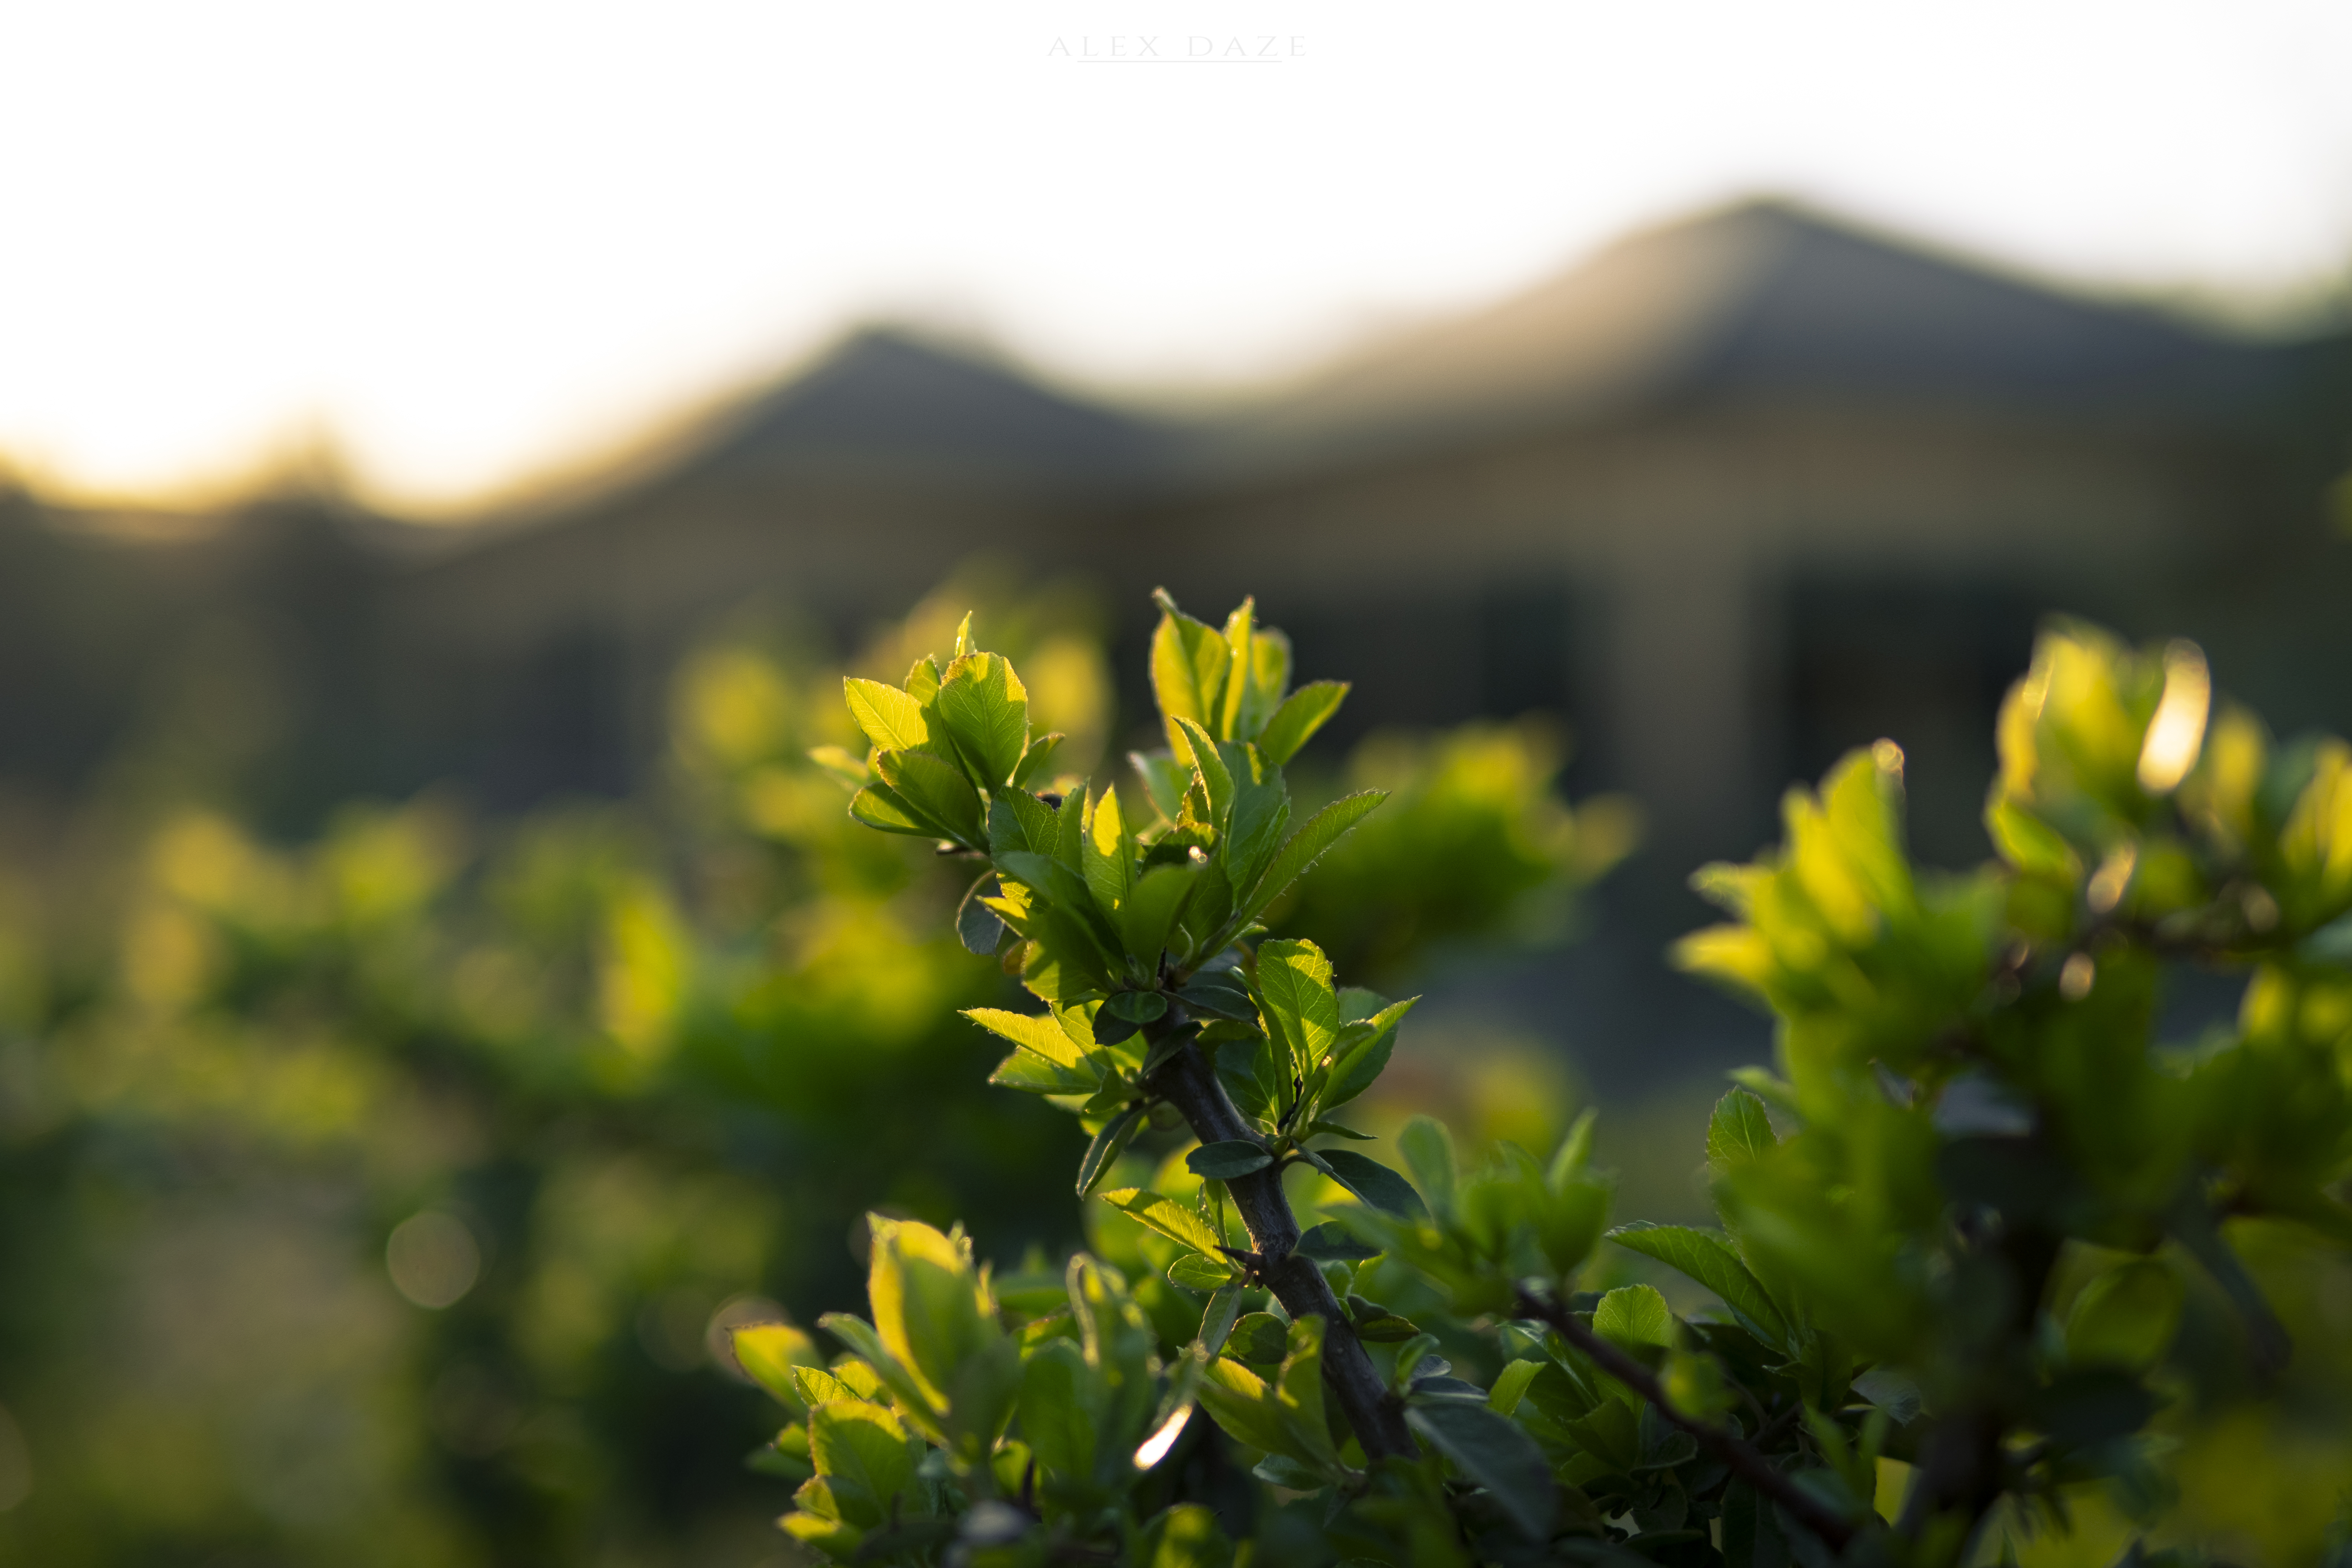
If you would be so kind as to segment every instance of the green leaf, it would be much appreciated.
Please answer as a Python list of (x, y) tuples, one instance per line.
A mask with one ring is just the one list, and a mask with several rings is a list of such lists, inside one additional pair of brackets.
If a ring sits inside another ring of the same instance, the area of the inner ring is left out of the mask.
[(1208, 1292), (1217, 1291), (1234, 1284), (1238, 1276), (1234, 1268), (1221, 1258), (1195, 1252), (1184, 1254), (1174, 1260), (1166, 1271), (1167, 1277), (1171, 1283), (1189, 1289)]
[(950, 662), (935, 700), (936, 711), (965, 752), (982, 767), (983, 784), (992, 789), (1004, 785), (1023, 763), (1029, 742), (1027, 692), (1008, 660), (997, 654), (973, 651)]
[(1348, 1150), (1329, 1150), (1309, 1152), (1309, 1160), (1369, 1205), (1403, 1218), (1426, 1217), (1428, 1211), (1421, 1197), (1401, 1174), (1367, 1157)]
[(810, 1408), (833, 1401), (854, 1400), (866, 1397), (832, 1373), (819, 1366), (795, 1364), (790, 1368), (792, 1384), (801, 1405)]
[(1136, 871), (1133, 842), (1123, 825), (1115, 788), (1106, 790), (1088, 814), (1081, 844), (1081, 862), (1086, 883), (1097, 907), (1105, 917), (1115, 921), (1134, 884)]
[(1242, 980), (1229, 969), (1200, 972), (1176, 992), (1178, 998), (1194, 1014), (1255, 1026), (1258, 1020), (1257, 1006)]
[[(903, 1419), (915, 1426), (921, 1435), (945, 1443), (945, 1434), (939, 1429), (930, 1394), (912, 1371), (897, 1361), (873, 1325), (853, 1315), (835, 1312), (820, 1316), (819, 1326), (849, 1347), (856, 1358), (836, 1363), (833, 1373), (860, 1396), (878, 1400), (884, 1388)], [(875, 1384), (871, 1392), (856, 1384), (860, 1377)]]
[(1675, 1320), (1662, 1294), (1649, 1285), (1633, 1285), (1607, 1291), (1594, 1310), (1593, 1331), (1621, 1345), (1672, 1348), (1675, 1342)]
[(1221, 1044), (1217, 1055), (1216, 1071), (1220, 1081), (1245, 1116), (1270, 1126), (1277, 1115), (1279, 1091), (1288, 1077), (1279, 1072), (1276, 1061), (1277, 1048), (1263, 1037), (1256, 1037), (1254, 1044), (1245, 1046), (1235, 1043)]
[(1597, 1120), (1597, 1110), (1589, 1108), (1577, 1118), (1554, 1155), (1547, 1174), (1547, 1184), (1556, 1191), (1561, 1190), (1570, 1183), (1582, 1177), (1591, 1162)]
[(1608, 1231), (1608, 1239), (1667, 1264), (1708, 1289), (1757, 1331), (1767, 1344), (1786, 1348), (1790, 1331), (1785, 1320), (1757, 1278), (1748, 1269), (1727, 1237), (1691, 1227), (1637, 1222)]
[(1287, 692), (1293, 662), (1289, 638), (1276, 627), (1257, 626), (1253, 633), (1249, 658), (1251, 675), (1249, 689), (1243, 702), (1234, 734), (1235, 739), (1255, 740), (1260, 735), (1281, 705)]
[(1217, 728), (1224, 679), (1231, 662), (1231, 648), (1217, 630), (1182, 613), (1164, 590), (1155, 590), (1154, 597), (1163, 613), (1152, 641), (1150, 669), (1157, 703), (1169, 731), (1171, 745), (1181, 759), (1189, 748), (1175, 721), (1188, 718), (1213, 731)]
[(1268, 1024), (1278, 1033), (1290, 1054), (1294, 1073), (1302, 1078), (1313, 1073), (1338, 1042), (1341, 1024), (1329, 961), (1314, 943), (1298, 941), (1273, 941), (1260, 945), (1255, 971), (1256, 991)]
[(1508, 1416), (1516, 1410), (1528, 1389), (1547, 1363), (1529, 1359), (1517, 1359), (1507, 1364), (1496, 1377), (1489, 1392), (1488, 1407), (1499, 1415)]
[(1256, 737), (1257, 747), (1276, 765), (1286, 764), (1337, 710), (1350, 689), (1346, 682), (1317, 681), (1301, 688), (1284, 701)]
[(1008, 790), (992, 795), (988, 814), (989, 848), (992, 857), (1013, 851), (1031, 852), (1048, 858), (1055, 855), (1058, 833), (1055, 809), (1024, 790)]
[[(1281, 841), (1292, 810), (1281, 769), (1267, 762), (1254, 746), (1233, 742), (1221, 750), (1234, 778), (1234, 799), (1224, 837), (1218, 847), (1234, 889), (1255, 889)], [(1249, 901), (1237, 897), (1236, 909), (1250, 910)]]
[(1324, 1319), (1312, 1315), (1293, 1320), (1286, 1333), (1286, 1353), (1274, 1384), (1275, 1395), (1292, 1439), (1287, 1451), (1329, 1472), (1338, 1470), (1341, 1464), (1326, 1418), (1320, 1358), (1326, 1332)]
[(1183, 795), (1192, 777), (1190, 771), (1178, 762), (1171, 752), (1129, 752), (1129, 758), (1159, 816), (1171, 824), (1181, 816)]
[(1053, 1340), (1031, 1352), (1024, 1365), (1018, 1407), (1022, 1433), (1041, 1472), (1048, 1476), (1088, 1476), (1094, 1469), (1099, 1444), (1099, 1429), (1090, 1395), (1095, 1379), (1079, 1345), (1068, 1340)]
[(996, 911), (989, 908), (982, 899), (995, 895), (996, 874), (990, 872), (976, 879), (959, 905), (955, 922), (959, 939), (967, 951), (980, 957), (994, 954), (1005, 933), (1005, 923)]
[(1169, 1508), (1144, 1527), (1139, 1548), (1133, 1560), (1137, 1568), (1230, 1568), (1234, 1557), (1234, 1547), (1220, 1527), (1214, 1511), (1201, 1503), (1179, 1503)]
[(1212, 1358), (1221, 1352), (1237, 1320), (1244, 1287), (1238, 1283), (1230, 1283), (1217, 1289), (1205, 1309), (1198, 1342)]
[(1386, 791), (1370, 790), (1346, 796), (1325, 807), (1287, 839), (1245, 903), (1253, 913), (1270, 903), (1386, 798)]
[(1426, 1116), (1414, 1116), (1400, 1131), (1397, 1142), (1415, 1179), (1440, 1215), (1450, 1215), (1454, 1208), (1458, 1167), (1449, 1132), (1444, 1125)]
[(1117, 921), (1127, 953), (1140, 973), (1156, 977), (1171, 931), (1196, 881), (1199, 868), (1190, 865), (1155, 867), (1138, 879), (1118, 911)]
[(1502, 1511), (1527, 1538), (1539, 1544), (1549, 1541), (1557, 1519), (1559, 1501), (1548, 1461), (1530, 1436), (1518, 1425), (1484, 1405), (1441, 1399), (1409, 1402), (1405, 1413), (1408, 1424), (1468, 1479), (1486, 1488)]
[(1023, 790), (1030, 790), (1041, 783), (1049, 782), (1054, 775), (1058, 752), (1067, 737), (1058, 731), (1033, 737), (1013, 775), (1012, 784)]
[(846, 1521), (869, 1529), (879, 1527), (892, 1516), (892, 1500), (910, 1492), (915, 1486), (915, 1462), (907, 1431), (894, 1415), (885, 1407), (859, 1401), (824, 1403), (812, 1411), (810, 1429), (812, 1460)]
[(1247, 598), (1228, 617), (1223, 635), (1230, 653), (1229, 670), (1219, 706), (1218, 733), (1228, 738), (1246, 738), (1238, 726), (1244, 704), (1244, 698), (1256, 674), (1252, 655), (1252, 645), (1255, 627), (1255, 600)]
[(1711, 1116), (1706, 1139), (1707, 1160), (1720, 1169), (1735, 1168), (1770, 1152), (1778, 1144), (1762, 1100), (1745, 1088), (1734, 1088), (1719, 1100)]
[(929, 820), (887, 785), (873, 784), (859, 790), (850, 803), (850, 816), (861, 824), (878, 830), (929, 839), (940, 839), (950, 836), (944, 825)]
[(877, 1215), (868, 1216), (871, 1237), (868, 1293), (875, 1331), (889, 1355), (920, 1380), (932, 1409), (944, 1410), (961, 1369), (1003, 1337), (972, 1258), (969, 1242), (914, 1220), (894, 1220)]
[(1049, 1096), (1092, 1094), (1099, 1088), (1099, 1080), (1056, 1066), (1031, 1053), (1016, 1049), (1003, 1059), (986, 1080), (992, 1086)]
[(910, 751), (924, 746), (930, 740), (921, 704), (908, 693), (878, 681), (856, 678), (845, 679), (845, 696), (855, 720), (875, 747), (883, 751)]
[(1105, 1192), (1105, 1201), (1139, 1222), (1196, 1252), (1216, 1257), (1220, 1240), (1198, 1210), (1147, 1189), (1127, 1188)]
[(1368, 1343), (1400, 1342), (1417, 1337), (1421, 1331), (1412, 1321), (1391, 1312), (1358, 1321), (1354, 1326), (1358, 1337)]
[(1264, 1310), (1242, 1315), (1234, 1325), (1228, 1342), (1227, 1353), (1242, 1360), (1270, 1365), (1278, 1363), (1287, 1352), (1286, 1323), (1282, 1320)]
[(1199, 1390), (1201, 1403), (1225, 1433), (1243, 1446), (1275, 1453), (1292, 1453), (1293, 1443), (1286, 1421), (1274, 1401), (1267, 1383), (1234, 1360), (1221, 1356), (1205, 1368)]
[(803, 1405), (793, 1373), (795, 1367), (814, 1364), (821, 1360), (813, 1340), (800, 1329), (782, 1322), (761, 1322), (735, 1327), (730, 1332), (730, 1344), (738, 1364), (745, 1373), (780, 1402), (797, 1411)]
[(1141, 1026), (1157, 1020), (1167, 1015), (1168, 1004), (1164, 994), (1153, 991), (1122, 990), (1105, 999), (1102, 1010), (1121, 1020)]
[(1360, 1142), (1377, 1141), (1375, 1134), (1367, 1133), (1338, 1122), (1318, 1118), (1307, 1126), (1305, 1136), (1331, 1135)]
[(1056, 858), (1027, 850), (1011, 849), (996, 854), (992, 858), (1001, 874), (1015, 880), (1091, 928), (1094, 923), (1094, 911), (1088, 889), (1076, 873)]
[(1262, 1171), (1273, 1163), (1273, 1156), (1255, 1142), (1235, 1140), (1213, 1142), (1194, 1150), (1186, 1156), (1187, 1168), (1205, 1179), (1228, 1180)]
[(1318, 1262), (1334, 1261), (1353, 1262), (1381, 1256), (1381, 1249), (1360, 1240), (1345, 1226), (1336, 1222), (1326, 1222), (1305, 1231), (1295, 1250)]
[(1318, 1110), (1327, 1111), (1349, 1102), (1370, 1089), (1386, 1068), (1394, 1048), (1398, 1025), (1420, 1000), (1417, 996), (1392, 1004), (1370, 1018), (1349, 1024), (1344, 1028), (1327, 1086), (1318, 1099)]
[(1107, 1173), (1115, 1158), (1135, 1133), (1148, 1107), (1139, 1103), (1126, 1108), (1106, 1124), (1092, 1141), (1082, 1160), (1076, 1181), (1076, 1195), (1084, 1198)]
[(949, 836), (977, 848), (986, 843), (981, 798), (961, 769), (940, 757), (925, 752), (884, 751), (876, 758), (876, 769), (886, 784), (919, 813), (948, 828)]
[(1018, 1047), (1058, 1067), (1076, 1072), (1090, 1071), (1084, 1047), (1071, 1037), (1065, 1026), (1053, 1016), (1025, 1015), (992, 1008), (964, 1009), (963, 1016)]
[(1184, 744), (1176, 753), (1180, 759), (1189, 754), (1210, 807), (1208, 825), (1222, 833), (1227, 828), (1234, 790), (1234, 776), (1216, 743), (1206, 729), (1192, 719), (1176, 720), (1175, 730), (1183, 737)]
[(903, 685), (905, 690), (920, 707), (929, 708), (936, 697), (941, 679), (939, 665), (932, 657), (926, 655), (913, 661)]

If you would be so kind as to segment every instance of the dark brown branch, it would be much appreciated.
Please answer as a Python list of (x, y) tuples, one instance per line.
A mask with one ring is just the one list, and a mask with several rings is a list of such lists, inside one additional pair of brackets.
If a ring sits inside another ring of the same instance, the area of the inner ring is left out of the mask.
[(1517, 1295), (1526, 1314), (1546, 1323), (1612, 1376), (1629, 1386), (1657, 1409), (1662, 1418), (1682, 1430), (1759, 1492), (1769, 1497), (1833, 1551), (1842, 1552), (1856, 1532), (1853, 1525), (1782, 1472), (1773, 1468), (1758, 1450), (1728, 1430), (1676, 1412), (1651, 1371), (1557, 1303), (1522, 1289)]
[[(1419, 1448), (1405, 1424), (1401, 1403), (1391, 1395), (1337, 1298), (1314, 1261), (1297, 1252), (1301, 1232), (1283, 1190), (1279, 1167), (1272, 1166), (1248, 1175), (1227, 1179), (1226, 1185), (1261, 1260), (1261, 1277), (1293, 1319), (1318, 1315), (1326, 1323), (1321, 1364), (1326, 1384), (1369, 1458), (1418, 1456)], [(1177, 1108), (1200, 1142), (1258, 1142), (1194, 1043), (1189, 1041), (1155, 1072), (1148, 1088)], [(1184, 1022), (1181, 1009), (1174, 1008), (1146, 1033), (1163, 1038)]]

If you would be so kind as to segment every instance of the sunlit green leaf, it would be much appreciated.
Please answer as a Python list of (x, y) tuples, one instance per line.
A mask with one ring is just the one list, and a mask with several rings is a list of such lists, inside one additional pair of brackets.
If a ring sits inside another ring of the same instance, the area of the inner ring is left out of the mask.
[(1125, 1188), (1105, 1192), (1103, 1200), (1143, 1225), (1197, 1252), (1215, 1255), (1220, 1239), (1195, 1208), (1147, 1189)]
[(1029, 741), (1027, 693), (1009, 661), (996, 654), (973, 651), (950, 662), (935, 700), (936, 710), (963, 750), (982, 769), (982, 781), (992, 789), (1006, 784), (1024, 762)]
[(947, 828), (950, 836), (976, 847), (986, 843), (981, 797), (960, 767), (929, 752), (885, 751), (876, 758), (876, 771), (902, 799), (927, 818)]
[(884, 751), (910, 751), (927, 744), (929, 736), (920, 703), (907, 692), (872, 679), (851, 678), (845, 680), (845, 692), (852, 715), (876, 748)]
[(1252, 909), (1265, 908), (1386, 798), (1384, 792), (1374, 790), (1349, 795), (1323, 808), (1286, 841), (1249, 899)]
[(1348, 683), (1318, 680), (1299, 689), (1284, 701), (1256, 737), (1256, 744), (1276, 765), (1286, 764), (1337, 710), (1349, 689)]

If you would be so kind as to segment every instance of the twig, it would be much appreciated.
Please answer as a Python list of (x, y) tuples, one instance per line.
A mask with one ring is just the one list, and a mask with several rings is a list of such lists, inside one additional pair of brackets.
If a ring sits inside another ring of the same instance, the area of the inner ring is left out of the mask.
[[(1301, 1232), (1281, 1184), (1280, 1166), (1275, 1165), (1225, 1182), (1260, 1260), (1255, 1271), (1294, 1319), (1318, 1315), (1326, 1322), (1321, 1364), (1325, 1384), (1369, 1458), (1417, 1457), (1421, 1450), (1404, 1422), (1401, 1403), (1393, 1398), (1319, 1268), (1297, 1250)], [(1148, 1088), (1179, 1110), (1200, 1142), (1258, 1142), (1193, 1041), (1187, 1041), (1154, 1071)], [(1163, 1037), (1184, 1025), (1183, 1009), (1172, 1005), (1162, 1018), (1146, 1027), (1147, 1038)]]
[(1545, 1322), (1612, 1376), (1633, 1389), (1657, 1409), (1662, 1418), (1684, 1431), (1760, 1493), (1769, 1497), (1832, 1550), (1842, 1552), (1855, 1533), (1853, 1525), (1765, 1459), (1754, 1447), (1729, 1431), (1675, 1411), (1651, 1371), (1557, 1303), (1522, 1289), (1517, 1297), (1526, 1314)]

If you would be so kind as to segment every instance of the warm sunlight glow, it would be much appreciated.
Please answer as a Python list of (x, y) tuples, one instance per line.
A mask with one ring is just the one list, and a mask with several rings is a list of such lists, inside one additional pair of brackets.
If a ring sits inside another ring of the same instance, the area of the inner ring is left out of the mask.
[(1194, 1407), (1189, 1405), (1181, 1408), (1139, 1447), (1133, 1457), (1133, 1462), (1138, 1470), (1148, 1469), (1156, 1465), (1168, 1455), (1186, 1426)]
[(2158, 710), (2148, 729), (2137, 765), (2137, 777), (2141, 786), (2152, 795), (2164, 795), (2177, 787), (2193, 766), (2201, 749), (2210, 704), (2211, 684), (2202, 652), (2192, 643), (2176, 640), (2168, 647), (2165, 659), (2165, 681)]
[[(1210, 384), (1294, 367), (1381, 322), (1468, 305), (1547, 275), (1633, 226), (1756, 191), (1785, 192), (2032, 268), (2137, 289), (2277, 295), (2340, 270), (2352, 239), (2352, 95), (2339, 90), (2352, 8), (2323, 3), (1879, 5), (1847, 0), (1419, 6), (1308, 0), (1098, 9), (1058, 3), (870, 7), (685, 0), (665, 7), (242, 1), (182, 7), (95, 1), (11, 8), (0, 21), (10, 86), (0, 97), (0, 468), (88, 494), (219, 493), (276, 472), (326, 472), (404, 505), (450, 504), (577, 458), (699, 399), (781, 369), (861, 316), (913, 316), (993, 339), (1067, 374), (1129, 384)], [(1251, 64), (1089, 65), (1087, 54), (1149, 36), (1163, 55), (1244, 45)]]

